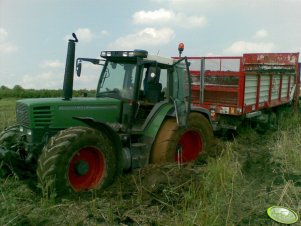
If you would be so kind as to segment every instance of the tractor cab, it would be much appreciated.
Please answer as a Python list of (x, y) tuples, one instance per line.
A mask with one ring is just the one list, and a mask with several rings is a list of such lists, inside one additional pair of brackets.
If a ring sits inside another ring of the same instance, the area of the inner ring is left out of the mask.
[[(125, 131), (143, 131), (148, 124), (152, 117), (158, 110), (162, 106), (168, 104), (179, 106), (175, 108), (178, 110), (177, 115), (185, 114), (181, 110), (185, 106), (189, 106), (184, 102), (189, 100), (189, 77), (185, 70), (188, 68), (182, 60), (178, 61), (174, 59), (151, 55), (146, 50), (136, 50), (132, 51), (102, 51), (100, 56), (105, 60), (98, 84), (96, 98), (111, 98), (120, 100), (122, 105), (120, 115), (120, 127)], [(81, 68), (81, 66), (77, 62), (77, 68)]]

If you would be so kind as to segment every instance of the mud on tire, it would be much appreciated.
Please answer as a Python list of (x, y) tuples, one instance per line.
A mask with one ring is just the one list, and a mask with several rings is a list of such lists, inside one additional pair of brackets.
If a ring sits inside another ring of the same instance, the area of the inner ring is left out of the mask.
[[(189, 114), (187, 124), (187, 128), (183, 129), (178, 127), (177, 123), (175, 118), (167, 118), (163, 123), (158, 133), (152, 148), (150, 159), (152, 163), (160, 164), (166, 162), (186, 162), (196, 160), (201, 156), (206, 157), (204, 156), (210, 155), (214, 139), (212, 128), (208, 120), (204, 116), (199, 113), (194, 112)], [(180, 155), (177, 153), (181, 153)]]
[(114, 180), (116, 168), (116, 157), (110, 141), (108, 138), (99, 131), (88, 127), (73, 127), (63, 130), (49, 140), (48, 144), (44, 147), (38, 161), (37, 174), (40, 185), (42, 190), (51, 187), (59, 195), (68, 193), (81, 192), (92, 189), (96, 190), (104, 188), (111, 184)]

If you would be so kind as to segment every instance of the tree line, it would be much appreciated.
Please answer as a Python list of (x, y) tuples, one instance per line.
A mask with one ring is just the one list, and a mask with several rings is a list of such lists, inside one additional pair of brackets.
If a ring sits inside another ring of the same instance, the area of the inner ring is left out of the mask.
[[(56, 90), (52, 89), (42, 89), (38, 90), (36, 89), (26, 89), (19, 85), (15, 85), (13, 88), (9, 88), (3, 85), (0, 88), (0, 99), (3, 98), (13, 97), (16, 98), (34, 98), (55, 97), (62, 97), (63, 90), (61, 89)], [(81, 90), (75, 90), (73, 91), (73, 95), (74, 97), (87, 96), (95, 96), (96, 92), (95, 90), (79, 89)]]

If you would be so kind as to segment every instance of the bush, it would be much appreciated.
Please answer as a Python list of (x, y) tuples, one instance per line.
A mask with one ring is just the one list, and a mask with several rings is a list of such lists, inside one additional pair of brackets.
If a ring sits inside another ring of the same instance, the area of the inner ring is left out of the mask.
[[(0, 99), (3, 98), (36, 98), (57, 97), (62, 97), (62, 93), (63, 93), (62, 89), (53, 90), (43, 89), (39, 90), (31, 89), (25, 89), (21, 87), (23, 86), (17, 85), (16, 85), (11, 89), (3, 85), (0, 88)], [(89, 96), (94, 95), (95, 97), (96, 91), (94, 90), (80, 89), (82, 90), (74, 90), (73, 92), (73, 96), (76, 97), (82, 97), (89, 93)]]

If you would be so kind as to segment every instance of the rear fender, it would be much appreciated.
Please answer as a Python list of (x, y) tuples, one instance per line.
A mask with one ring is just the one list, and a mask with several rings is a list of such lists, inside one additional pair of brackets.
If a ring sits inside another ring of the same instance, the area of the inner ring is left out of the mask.
[(172, 116), (170, 112), (174, 112), (174, 106), (171, 104), (165, 104), (167, 105), (162, 105), (155, 113), (152, 117), (150, 121), (144, 130), (144, 143), (146, 143), (148, 148), (150, 150), (157, 134), (162, 124), (162, 123), (166, 117), (167, 116), (175, 117), (176, 116)]
[[(150, 137), (154, 139), (156, 136), (161, 126), (163, 121), (167, 116), (172, 117), (176, 117), (176, 113), (175, 110), (174, 105), (163, 105), (153, 116), (150, 122), (145, 129), (145, 136)], [(211, 125), (212, 125), (212, 121), (211, 119), (209, 110), (202, 108), (191, 108), (191, 112), (197, 112), (203, 115), (207, 118)]]
[(117, 176), (121, 174), (123, 169), (122, 147), (121, 141), (117, 133), (109, 126), (104, 123), (97, 121), (93, 118), (87, 117), (72, 117), (75, 119), (80, 121), (84, 123), (90, 127), (98, 130), (104, 133), (111, 141), (115, 151), (117, 168), (116, 175)]
[(196, 112), (201, 114), (208, 119), (209, 122), (214, 132), (215, 131), (216, 131), (220, 129), (218, 124), (217, 123), (212, 121), (211, 114), (209, 110), (205, 108), (199, 107), (192, 107), (191, 110), (191, 112)]
[(201, 107), (192, 107), (191, 110), (191, 112), (195, 112), (200, 113), (206, 117), (212, 126), (212, 122), (210, 112), (209, 110)]
[[(191, 112), (196, 112), (201, 114), (205, 116), (203, 117), (206, 117), (210, 123), (211, 125), (212, 123), (211, 117), (210, 115), (210, 111), (207, 109), (199, 107), (191, 107), (190, 113)], [(176, 113), (174, 108), (170, 109), (170, 110), (167, 115), (171, 117), (176, 117)]]

